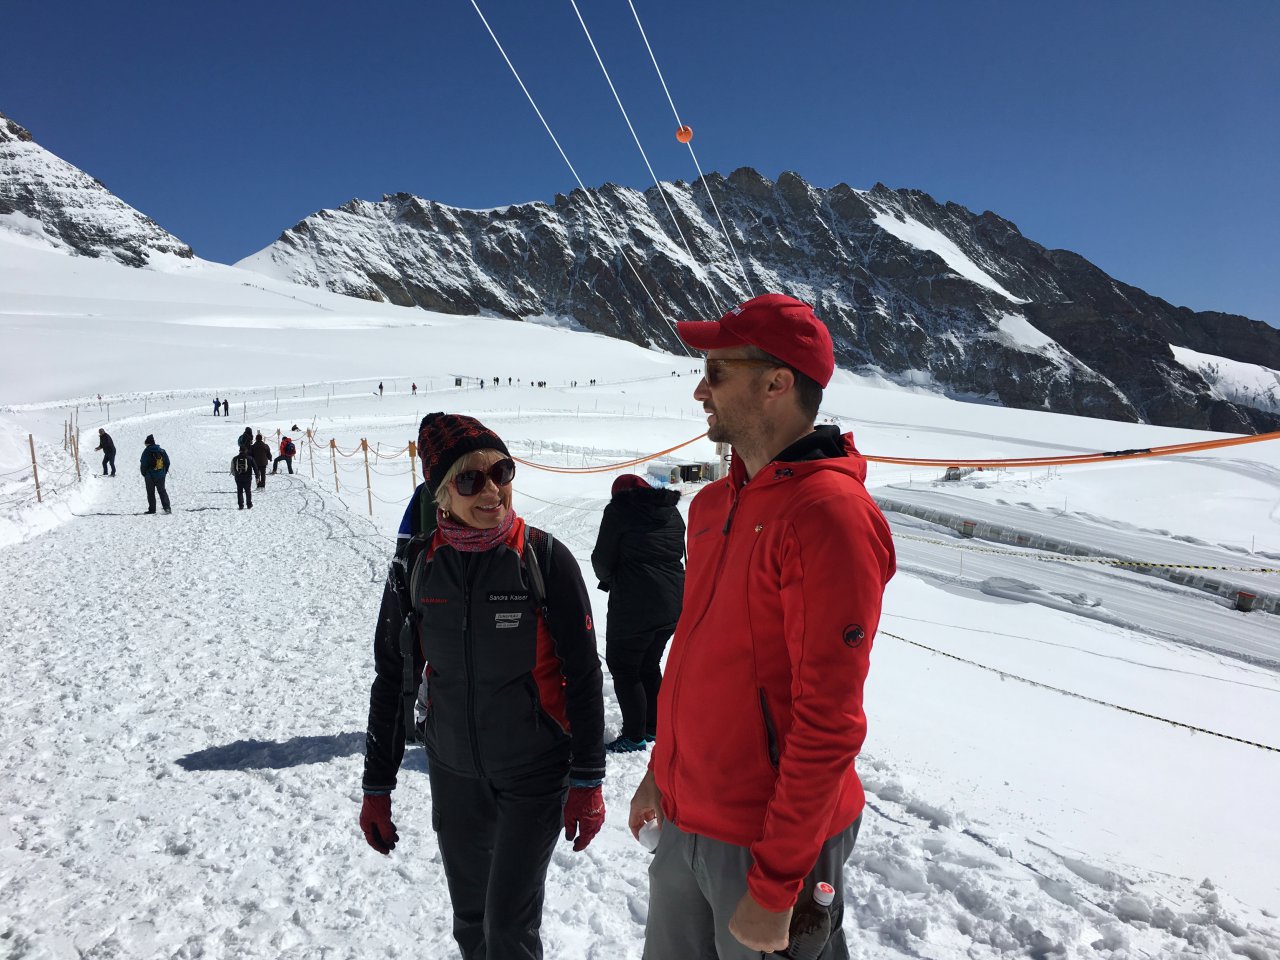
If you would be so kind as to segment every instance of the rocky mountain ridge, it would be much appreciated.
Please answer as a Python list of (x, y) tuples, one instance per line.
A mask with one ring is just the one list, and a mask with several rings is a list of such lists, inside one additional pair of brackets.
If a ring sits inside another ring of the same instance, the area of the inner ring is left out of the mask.
[[(913, 189), (814, 187), (792, 172), (770, 180), (744, 167), (732, 173), (640, 191), (614, 185), (486, 211), (459, 209), (403, 193), (318, 211), (236, 266), (348, 295), (447, 312), (573, 323), (585, 329), (683, 353), (670, 322), (683, 318), (712, 318), (756, 292), (783, 291), (812, 303), (832, 331), (839, 366), (976, 400), (1100, 417), (1235, 432), (1279, 430), (1280, 331), (1238, 315), (1182, 309), (1112, 278), (1076, 253), (1043, 248), (990, 210), (980, 214)], [(110, 193), (98, 180), (38, 146), (27, 130), (0, 113), (0, 228), (68, 252), (145, 267), (155, 255), (194, 256), (189, 246)], [(729, 245), (708, 193), (709, 188), (728, 227)], [(1174, 349), (1197, 352), (1194, 362), (1179, 362)]]
[[(487, 211), (459, 209), (403, 193), (320, 211), (286, 231), (270, 246), (237, 265), (354, 296), (458, 314), (488, 313), (514, 318), (570, 318), (593, 331), (679, 352), (669, 320), (712, 317), (756, 292), (781, 291), (810, 302), (832, 330), (839, 366), (938, 388), (961, 397), (1097, 417), (1236, 432), (1280, 430), (1276, 409), (1233, 400), (1174, 356), (1171, 345), (1280, 370), (1280, 331), (1242, 316), (1182, 309), (1109, 276), (1075, 252), (1045, 249), (991, 211), (979, 214), (916, 190), (819, 188), (788, 172), (773, 182), (747, 167), (726, 177), (708, 173), (705, 184), (679, 181), (642, 192), (614, 185)], [(730, 248), (704, 188), (709, 186), (730, 229)]]

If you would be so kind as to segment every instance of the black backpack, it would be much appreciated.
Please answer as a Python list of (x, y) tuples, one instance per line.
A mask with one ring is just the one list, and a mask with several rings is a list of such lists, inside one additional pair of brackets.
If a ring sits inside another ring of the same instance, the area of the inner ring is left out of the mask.
[(243, 449), (240, 454), (236, 456), (233, 462), (234, 471), (238, 475), (243, 475), (251, 472), (253, 467), (251, 459)]
[[(402, 616), (399, 643), (402, 660), (402, 717), (406, 734), (406, 743), (421, 742), (420, 732), (415, 725), (415, 704), (422, 677), (415, 667), (415, 645), (417, 641), (417, 615), (413, 607), (409, 584), (414, 568), (425, 556), (435, 531), (434, 504), (429, 529), (418, 533), (411, 539), (402, 554), (398, 551), (392, 563), (390, 573), (393, 589), (398, 596)], [(523, 560), (529, 578), (531, 594), (545, 622), (550, 624), (550, 615), (546, 600), (544, 570), (550, 571), (554, 537), (546, 531), (526, 525)]]

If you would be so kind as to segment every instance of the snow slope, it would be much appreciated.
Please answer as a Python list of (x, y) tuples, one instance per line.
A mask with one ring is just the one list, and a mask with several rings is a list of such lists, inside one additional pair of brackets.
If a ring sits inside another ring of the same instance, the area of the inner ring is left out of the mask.
[[(393, 804), (403, 842), (390, 859), (369, 851), (355, 826), (373, 623), (392, 533), (413, 483), (407, 460), (393, 457), (429, 409), (469, 411), (499, 431), (518, 455), (547, 466), (601, 465), (672, 446), (703, 432), (690, 362), (589, 335), (503, 321), (447, 317), (346, 300), (210, 266), (144, 271), (4, 247), (0, 272), (1, 381), (0, 468), (11, 535), (0, 549), (0, 717), (0, 953), (17, 957), (445, 957), (454, 955), (421, 752), (411, 753)], [(999, 557), (1009, 567), (974, 572), (979, 556), (906, 538), (942, 534), (895, 516), (904, 568), (891, 584), (867, 690), (870, 734), (860, 766), (871, 801), (848, 875), (846, 928), (855, 957), (1280, 957), (1280, 835), (1273, 823), (1280, 768), (1280, 746), (1280, 677), (1275, 670), (1190, 646), (1143, 618), (1161, 611), (1160, 593), (1136, 574), (1099, 588), (1096, 571), (1072, 567), (1050, 582), (1047, 564)], [(1114, 523), (1156, 551), (1186, 535), (1236, 547), (1243, 560), (1280, 550), (1280, 451), (1265, 443), (1188, 459), (990, 477), (959, 492), (1021, 506), (1027, 524), (1066, 498), (1086, 529)], [(992, 456), (1145, 446), (1194, 438), (1193, 433), (956, 403), (838, 374), (825, 404), (868, 452), (912, 456)], [(639, 958), (642, 945), (647, 855), (625, 832), (624, 810), (645, 758), (611, 758), (605, 830), (583, 855), (561, 845), (552, 862), (544, 932), (548, 957)], [(587, 560), (613, 474), (563, 475), (521, 467), (515, 482), (515, 507)], [(375, 453), (367, 482), (363, 459), (305, 445), (296, 476), (272, 476), (250, 511), (237, 511), (227, 465), (246, 422), (272, 436), (296, 423), (349, 454), (364, 436)], [(171, 452), (174, 516), (146, 517), (135, 459), (148, 432)], [(1190, 631), (1232, 620), (1264, 632), (1271, 615), (1237, 613), (1209, 595), (1187, 595), (1177, 614)], [(21, 461), (29, 431), (56, 489), (37, 524)], [(90, 447), (109, 405), (120, 476), (100, 479)], [(1055, 607), (984, 590), (997, 577), (1075, 597)], [(84, 481), (76, 484), (61, 425), (79, 406)], [(870, 486), (932, 484), (937, 473), (874, 467)], [(1133, 610), (1123, 626), (1096, 613), (1122, 594)], [(207, 406), (213, 391), (232, 396), (233, 417), (213, 419)], [(701, 439), (675, 456), (710, 460), (712, 445)], [(616, 732), (620, 716), (606, 679), (606, 727)]]
[(1224, 399), (1256, 406), (1269, 410), (1280, 410), (1280, 372), (1267, 367), (1203, 353), (1171, 344), (1170, 347), (1178, 363), (1202, 376)]

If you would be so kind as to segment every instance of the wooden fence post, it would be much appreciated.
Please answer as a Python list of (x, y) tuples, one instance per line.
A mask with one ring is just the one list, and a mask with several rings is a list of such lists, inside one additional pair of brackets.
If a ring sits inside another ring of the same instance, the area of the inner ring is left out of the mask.
[(361, 438), (361, 445), (363, 452), (366, 477), (368, 504), (369, 516), (373, 515), (371, 487), (371, 480), (369, 464), (369, 455), (367, 439)]
[(311, 478), (314, 479), (315, 475), (314, 470), (314, 441), (311, 429), (307, 429), (306, 434), (307, 434), (308, 446), (309, 462)]
[(77, 481), (78, 483), (82, 481), (80, 466), (79, 437), (78, 431), (72, 436), (73, 446), (73, 455), (76, 471)]
[(38, 469), (34, 445), (33, 435), (29, 434), (29, 442), (33, 471), (33, 475), (37, 496), (38, 503), (42, 502), (42, 496), (38, 474)]
[(338, 473), (336, 463), (336, 439), (331, 438), (329, 442), (335, 485), (335, 492), (340, 493)]
[(416, 441), (410, 440), (408, 444), (408, 450), (411, 463), (411, 473), (412, 489), (416, 490), (417, 486), (416, 473)]

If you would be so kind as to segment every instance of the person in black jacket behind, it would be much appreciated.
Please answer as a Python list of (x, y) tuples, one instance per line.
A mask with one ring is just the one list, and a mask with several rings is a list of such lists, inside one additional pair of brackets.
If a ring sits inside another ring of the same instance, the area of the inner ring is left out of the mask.
[(502, 439), (471, 417), (433, 412), (422, 419), (418, 441), (426, 479), (411, 498), (384, 591), (374, 639), (375, 678), (371, 689), (360, 824), (368, 843), (380, 853), (389, 854), (399, 839), (391, 814), (390, 797), (403, 756), (419, 679), (425, 681), (425, 741), (435, 830), (453, 909), (453, 934), (465, 960), (527, 960), (543, 957), (540, 934), (546, 874), (561, 826), (576, 852), (585, 848), (604, 823), (602, 788), (604, 772), (602, 677), (586, 587), (570, 549), (519, 519), (510, 505), (515, 465)]
[(606, 746), (610, 752), (640, 751), (655, 739), (658, 695), (661, 682), (661, 658), (680, 615), (684, 584), (685, 524), (677, 508), (679, 491), (652, 488), (642, 477), (624, 474), (613, 481), (611, 501), (606, 507), (591, 560), (602, 589), (609, 593), (606, 644), (606, 661), (613, 681), (623, 720), (620, 736)]
[(111, 477), (116, 475), (115, 461), (116, 451), (113, 439), (103, 428), (99, 428), (100, 444), (94, 449), (103, 451), (103, 475), (108, 476), (108, 470)]

